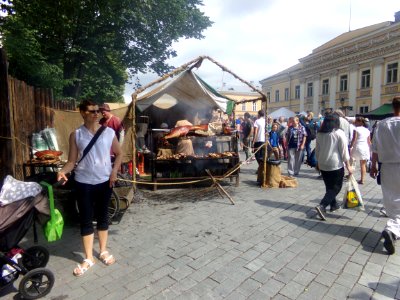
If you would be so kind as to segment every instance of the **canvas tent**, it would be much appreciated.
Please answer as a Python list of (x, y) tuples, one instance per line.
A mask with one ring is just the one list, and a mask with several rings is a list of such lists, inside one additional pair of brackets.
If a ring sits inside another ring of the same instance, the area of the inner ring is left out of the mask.
[(288, 118), (296, 116), (294, 115), (296, 114), (292, 111), (284, 107), (282, 107), (267, 115), (273, 119), (278, 119), (279, 117), (283, 117), (287, 119)]
[[(206, 83), (190, 69), (186, 69), (176, 76), (157, 85), (151, 89), (147, 89), (137, 95), (135, 110), (136, 120), (141, 116), (149, 117), (151, 127), (158, 129), (161, 123), (167, 123), (171, 129), (178, 120), (186, 119), (192, 121), (195, 116), (203, 117), (214, 109), (219, 109), (223, 112), (230, 114), (233, 110), (234, 106), (234, 101), (220, 94)], [(130, 161), (132, 158), (132, 150), (134, 147), (132, 136), (132, 123), (131, 118), (133, 102), (129, 105), (127, 114), (124, 119), (125, 135), (125, 140), (123, 145), (124, 157), (123, 161)], [(139, 124), (139, 121), (134, 122)]]
[(139, 115), (143, 114), (149, 116), (151, 119), (156, 121), (156, 127), (163, 122), (173, 126), (178, 119), (191, 119), (195, 114), (207, 112), (211, 109), (219, 109), (228, 114), (232, 113), (234, 102), (226, 97), (221, 95), (207, 84), (190, 70), (186, 70), (174, 78), (150, 91), (138, 95), (136, 103), (136, 108)]
[(357, 116), (361, 116), (365, 118), (367, 118), (371, 120), (381, 120), (391, 116), (393, 116), (393, 108), (391, 103), (386, 103), (381, 106), (367, 113), (362, 114), (358, 114)]
[[(132, 95), (132, 100), (124, 119), (124, 125), (126, 130), (124, 144), (123, 143), (124, 160), (132, 160), (134, 170), (136, 166), (136, 126), (138, 118), (141, 114), (150, 109), (147, 113), (151, 113), (155, 117), (162, 112), (164, 117), (166, 116), (178, 118), (175, 112), (182, 112), (193, 114), (190, 110), (181, 110), (185, 108), (197, 107), (199, 109), (206, 106), (217, 107), (224, 111), (222, 108), (226, 105), (226, 112), (229, 112), (230, 107), (234, 107), (234, 100), (223, 96), (218, 93), (190, 71), (194, 68), (199, 68), (202, 64), (203, 60), (208, 60), (216, 65), (225, 72), (229, 73), (235, 78), (251, 88), (255, 92), (259, 93), (260, 97), (249, 100), (236, 101), (237, 103), (252, 102), (260, 100), (265, 103), (264, 108), (265, 112), (267, 108), (266, 95), (250, 83), (244, 80), (222, 65), (208, 56), (199, 56), (199, 57), (185, 64), (180, 67), (135, 91)], [(164, 84), (143, 95), (142, 93), (152, 87), (184, 72), (183, 76), (177, 76), (178, 80)], [(195, 90), (191, 88), (179, 88), (179, 81), (186, 77), (187, 82), (194, 83)], [(189, 97), (193, 91), (202, 91), (200, 101), (195, 97)], [(264, 163), (263, 187), (266, 187), (266, 153)], [(169, 108), (166, 115), (166, 109), (162, 107), (166, 102), (175, 102)], [(177, 94), (178, 98), (171, 94), (173, 85), (175, 85), (174, 89)], [(136, 175), (133, 171), (133, 180), (136, 181)], [(160, 123), (166, 121), (155, 118)], [(172, 120), (168, 125), (174, 124)]]

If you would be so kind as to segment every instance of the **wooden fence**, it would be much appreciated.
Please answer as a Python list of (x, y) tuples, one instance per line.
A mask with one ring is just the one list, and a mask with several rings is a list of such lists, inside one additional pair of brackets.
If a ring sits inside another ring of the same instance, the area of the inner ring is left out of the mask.
[(0, 49), (0, 181), (2, 181), (6, 175), (11, 175), (17, 179), (23, 180), (23, 164), (31, 158), (31, 142), (32, 134), (40, 131), (48, 127), (54, 127), (53, 121), (52, 108), (67, 110), (75, 110), (76, 106), (75, 101), (66, 100), (62, 101), (55, 101), (51, 89), (38, 88), (27, 85), (25, 82), (15, 79), (8, 75), (8, 67), (6, 55), (3, 49)]

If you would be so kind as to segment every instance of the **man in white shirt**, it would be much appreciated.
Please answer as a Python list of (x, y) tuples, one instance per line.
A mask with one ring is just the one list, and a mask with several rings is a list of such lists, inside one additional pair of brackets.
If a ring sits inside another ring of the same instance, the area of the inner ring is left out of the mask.
[[(255, 151), (258, 147), (259, 147), (265, 143), (265, 122), (264, 113), (261, 109), (258, 112), (258, 117), (256, 121), (254, 123), (254, 128), (253, 147)], [(257, 152), (255, 156), (258, 163), (260, 165), (264, 158), (264, 147)]]
[(383, 199), (383, 204), (386, 210), (386, 213), (389, 218), (385, 228), (382, 233), (384, 240), (384, 246), (390, 256), (395, 253), (394, 241), (400, 237), (400, 186), (399, 182), (400, 174), (400, 95), (393, 98), (392, 104), (395, 116), (384, 119), (378, 123), (374, 132), (372, 146), (372, 164), (370, 174), (374, 179), (378, 174), (377, 162), (381, 163), (380, 170), (380, 174)]

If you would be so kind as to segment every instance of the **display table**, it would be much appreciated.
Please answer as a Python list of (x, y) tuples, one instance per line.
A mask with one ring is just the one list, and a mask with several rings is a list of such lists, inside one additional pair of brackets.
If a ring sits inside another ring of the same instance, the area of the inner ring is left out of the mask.
[(57, 173), (59, 169), (63, 167), (65, 163), (61, 161), (37, 161), (33, 160), (27, 162), (23, 164), (23, 176), (25, 181), (29, 180), (43, 174), (49, 174), (47, 175), (55, 174)]
[[(208, 169), (215, 179), (221, 178), (231, 169), (239, 163), (239, 156), (230, 156), (232, 157), (214, 158), (203, 158), (171, 159), (151, 159), (152, 171), (152, 180), (154, 183), (161, 182), (182, 182), (210, 178), (206, 171)], [(239, 169), (226, 177), (231, 179), (235, 178), (237, 187), (239, 184)], [(154, 185), (154, 190), (157, 190), (157, 185)]]

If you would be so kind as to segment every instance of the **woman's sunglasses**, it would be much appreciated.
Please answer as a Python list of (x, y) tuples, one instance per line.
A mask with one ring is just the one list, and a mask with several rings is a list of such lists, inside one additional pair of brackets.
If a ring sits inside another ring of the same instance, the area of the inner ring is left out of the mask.
[(87, 112), (94, 114), (99, 114), (100, 112), (100, 110), (87, 110)]

